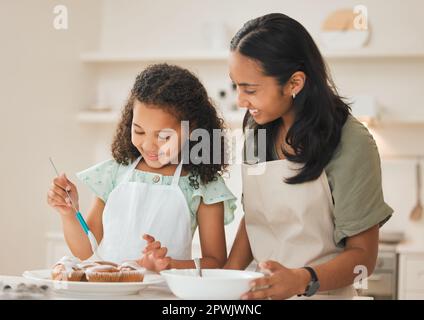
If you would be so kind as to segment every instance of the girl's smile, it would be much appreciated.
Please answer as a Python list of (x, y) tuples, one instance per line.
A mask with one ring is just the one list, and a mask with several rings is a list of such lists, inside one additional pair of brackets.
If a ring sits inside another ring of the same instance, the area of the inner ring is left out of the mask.
[(152, 161), (157, 161), (158, 159), (158, 154), (156, 154), (146, 153), (146, 158)]

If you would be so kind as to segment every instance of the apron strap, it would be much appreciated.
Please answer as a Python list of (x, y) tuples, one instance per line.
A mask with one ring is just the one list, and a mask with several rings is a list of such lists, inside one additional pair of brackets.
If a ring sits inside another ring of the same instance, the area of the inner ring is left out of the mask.
[[(129, 167), (125, 177), (122, 181), (123, 182), (127, 182), (130, 180), (131, 176), (137, 165), (140, 161), (142, 158), (142, 156), (139, 156)], [(172, 182), (172, 186), (178, 186), (180, 176), (181, 176), (183, 160), (182, 158), (181, 160), (175, 171)]]
[(182, 169), (183, 160), (182, 159), (177, 167), (173, 177), (172, 184), (172, 186), (178, 186), (178, 184)]
[(129, 167), (127, 172), (126, 175), (122, 181), (123, 182), (127, 182), (129, 181), (132, 174), (138, 164), (142, 158), (142, 156), (139, 156)]
[(182, 166), (186, 155), (186, 151), (188, 151), (189, 145), (188, 143), (184, 143), (184, 144), (180, 152), (181, 158), (179, 165), (177, 167), (173, 177), (172, 184), (170, 185), (174, 186), (178, 186), (179, 179), (181, 175), (182, 170)]

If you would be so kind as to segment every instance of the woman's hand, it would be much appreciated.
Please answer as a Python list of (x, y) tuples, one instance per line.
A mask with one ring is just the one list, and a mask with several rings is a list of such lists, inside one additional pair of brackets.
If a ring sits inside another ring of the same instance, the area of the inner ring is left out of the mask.
[(50, 188), (47, 195), (47, 203), (52, 207), (58, 211), (62, 216), (69, 216), (75, 214), (75, 212), (65, 190), (67, 190), (77, 210), (79, 210), (78, 198), (78, 194), (76, 186), (69, 180), (67, 178), (65, 173), (54, 179)]
[(151, 271), (159, 272), (166, 269), (170, 269), (171, 258), (166, 256), (167, 252), (167, 247), (162, 247), (160, 242), (155, 240), (155, 238), (147, 234), (143, 234), (143, 239), (147, 241), (147, 244), (143, 251), (143, 256), (138, 262), (141, 266)]
[(262, 278), (256, 279), (250, 282), (252, 290), (242, 295), (241, 299), (286, 299), (298, 294), (303, 294), (310, 280), (310, 275), (308, 271), (304, 269), (289, 269), (274, 261), (268, 261), (258, 264), (262, 272), (269, 274)]

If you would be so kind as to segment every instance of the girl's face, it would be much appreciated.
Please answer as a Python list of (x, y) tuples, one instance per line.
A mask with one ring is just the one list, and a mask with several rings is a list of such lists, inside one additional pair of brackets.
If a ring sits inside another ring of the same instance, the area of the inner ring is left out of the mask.
[(131, 139), (133, 144), (138, 150), (149, 167), (156, 168), (160, 168), (168, 164), (173, 160), (177, 160), (181, 149), (181, 144), (180, 144), (182, 132), (180, 122), (177, 118), (160, 108), (142, 103), (136, 99), (134, 103), (132, 127), (131, 132)]
[(254, 60), (243, 55), (236, 51), (231, 53), (229, 63), (230, 78), (237, 87), (237, 100), (239, 107), (248, 109), (255, 122), (261, 125), (271, 122), (280, 117), (287, 115), (292, 111), (292, 94), (290, 85), (281, 86), (274, 77), (264, 75), (260, 64)]

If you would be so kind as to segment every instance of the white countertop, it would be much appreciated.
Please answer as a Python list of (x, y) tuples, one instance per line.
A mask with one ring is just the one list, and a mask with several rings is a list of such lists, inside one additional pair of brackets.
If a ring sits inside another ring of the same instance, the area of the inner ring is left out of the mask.
[[(165, 300), (178, 299), (169, 289), (165, 283), (156, 285), (152, 285), (139, 291), (139, 293), (134, 295), (108, 296), (103, 296), (99, 299), (113, 300), (125, 299), (126, 300)], [(36, 283), (23, 277), (15, 276), (0, 276), (0, 283), (2, 283), (2, 289), (4, 285), (9, 285), (14, 287), (21, 283), (29, 284)], [(45, 298), (51, 300), (61, 300), (90, 299), (98, 299), (100, 297), (95, 297), (84, 295), (74, 295), (62, 294), (54, 292), (50, 292), (50, 295)]]
[(424, 243), (419, 242), (406, 241), (399, 243), (396, 247), (396, 252), (399, 253), (413, 253), (424, 254)]
[[(143, 289), (137, 294), (133, 295), (97, 297), (86, 296), (68, 295), (51, 292), (50, 295), (45, 297), (44, 299), (55, 300), (97, 299), (108, 300), (179, 300), (169, 289), (165, 282), (164, 284), (152, 285)], [(14, 287), (21, 283), (30, 284), (35, 283), (35, 282), (19, 276), (0, 276), (0, 283), (2, 283), (2, 287), (0, 289), (0, 299), (2, 298), (1, 291), (4, 285), (10, 285)], [(299, 299), (306, 300), (346, 300), (346, 297), (317, 295), (310, 298), (303, 297)], [(354, 298), (350, 298), (347, 300), (370, 300), (370, 297), (355, 297)]]

